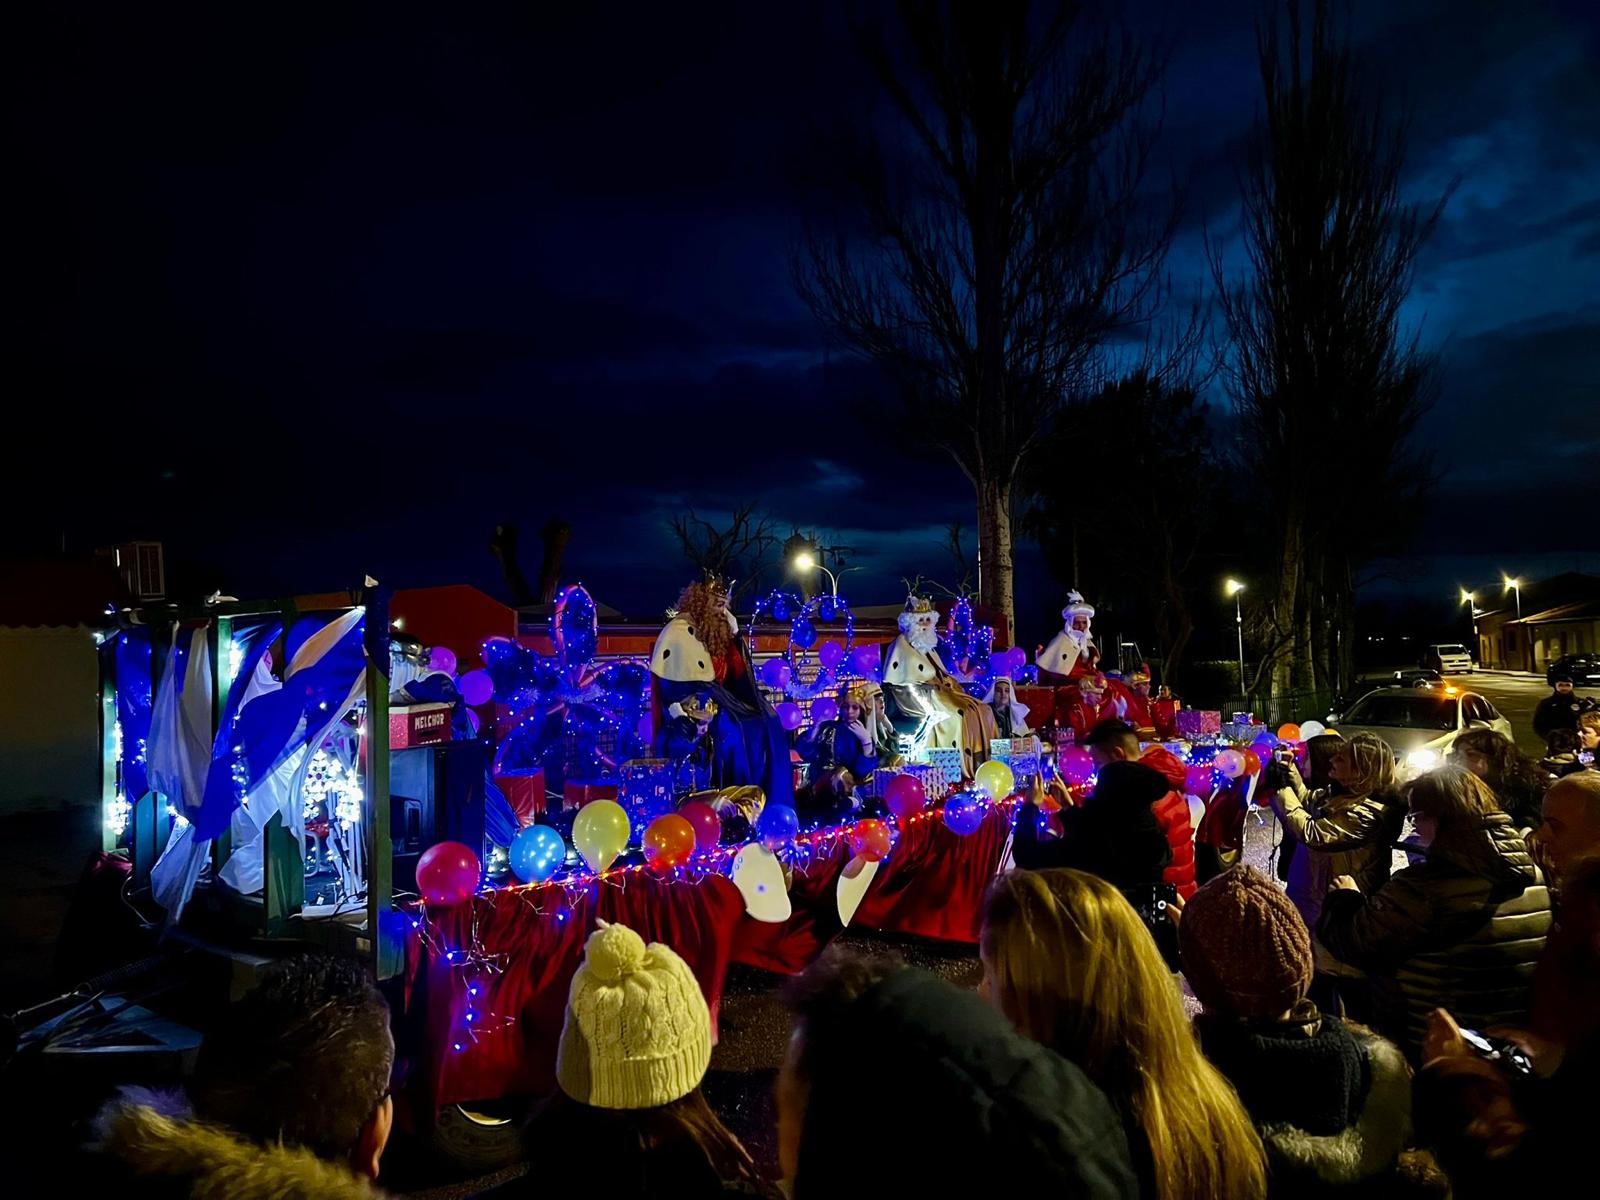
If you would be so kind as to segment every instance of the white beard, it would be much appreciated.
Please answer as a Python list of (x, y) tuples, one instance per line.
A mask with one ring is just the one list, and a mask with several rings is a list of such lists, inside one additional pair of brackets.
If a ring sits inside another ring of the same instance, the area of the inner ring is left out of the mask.
[(1081, 651), (1089, 645), (1092, 639), (1090, 630), (1079, 631), (1069, 626), (1063, 629), (1063, 633), (1079, 647)]
[(926, 655), (936, 650), (938, 642), (937, 631), (923, 628), (919, 626), (915, 626), (906, 633), (907, 640), (913, 648)]

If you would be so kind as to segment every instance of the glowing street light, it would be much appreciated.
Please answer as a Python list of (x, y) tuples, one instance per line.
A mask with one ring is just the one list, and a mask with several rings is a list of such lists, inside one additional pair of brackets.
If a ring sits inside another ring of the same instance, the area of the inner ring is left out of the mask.
[(820, 570), (829, 579), (832, 595), (837, 599), (838, 593), (838, 585), (836, 576), (816, 559), (813, 553), (808, 550), (800, 550), (791, 560), (791, 565), (797, 573), (805, 573), (815, 570)]
[(1510, 590), (1515, 593), (1517, 617), (1519, 621), (1522, 615), (1520, 605), (1520, 579), (1507, 576), (1503, 578), (1504, 590)]
[(1238, 643), (1238, 657), (1239, 677), (1242, 697), (1247, 697), (1242, 636), (1242, 603), (1239, 595), (1247, 588), (1243, 582), (1230, 578), (1225, 581), (1225, 590), (1227, 595), (1235, 599), (1236, 607), (1236, 628)]

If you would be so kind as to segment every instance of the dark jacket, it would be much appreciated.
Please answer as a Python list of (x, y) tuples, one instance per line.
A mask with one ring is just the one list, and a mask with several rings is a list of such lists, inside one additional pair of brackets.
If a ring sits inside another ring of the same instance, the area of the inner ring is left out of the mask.
[[(830, 1198), (1034, 1196), (1063, 1200), (1084, 1197), (1134, 1197), (1139, 1194), (1121, 1121), (1110, 1101), (1076, 1065), (1016, 1032), (1005, 1018), (975, 994), (930, 973), (907, 967), (872, 986), (824, 1029), (806, 1029), (810, 1076), (794, 1189), (795, 1200)], [(863, 1127), (863, 1072), (870, 1065), (870, 1134)]]
[(1161, 882), (1172, 856), (1168, 839), (1152, 808), (1170, 791), (1166, 779), (1152, 768), (1133, 762), (1113, 762), (1100, 771), (1095, 789), (1080, 808), (1063, 808), (1059, 814), (1064, 836), (1047, 841), (1039, 837), (1038, 809), (1029, 803), (1020, 807), (1012, 853), (1018, 866), (1027, 869), (1071, 867), (1096, 875), (1122, 889)]
[(1579, 715), (1584, 709), (1584, 701), (1575, 693), (1564, 695), (1553, 690), (1551, 695), (1540, 701), (1534, 712), (1533, 725), (1535, 731), (1541, 739), (1548, 739), (1550, 733), (1558, 729), (1576, 730)]
[(802, 760), (810, 765), (813, 778), (842, 768), (849, 770), (860, 780), (877, 768), (877, 748), (863, 749), (861, 742), (841, 718), (816, 724), (798, 736), (795, 747)]
[(1270, 1199), (1334, 1200), (1338, 1197), (1395, 1194), (1400, 1188), (1400, 1157), (1411, 1141), (1411, 1072), (1399, 1048), (1370, 1031), (1321, 1015), (1309, 1004), (1290, 1021), (1247, 1023), (1206, 1013), (1196, 1020), (1196, 1030), (1207, 1058), (1233, 1084), (1261, 1136), (1267, 1155)]
[[(262, 1145), (193, 1118), (180, 1097), (128, 1088), (102, 1111), (96, 1122), (96, 1154), (89, 1164), (90, 1175), (104, 1172), (115, 1181), (115, 1194), (135, 1200), (179, 1200), (193, 1196), (226, 1196), (233, 1200), (371, 1200), (382, 1195), (369, 1181), (340, 1164), (324, 1161), (305, 1148)], [(87, 1192), (100, 1190), (81, 1177), (73, 1181)]]
[(1437, 1006), (1447, 1008), (1463, 1026), (1475, 1028), (1522, 1024), (1527, 1011), (1532, 976), (1551, 924), (1550, 897), (1509, 815), (1494, 811), (1476, 827), (1441, 831), (1420, 863), (1399, 871), (1373, 896), (1342, 890), (1328, 896), (1317, 933), (1321, 942), (1338, 960), (1373, 974), (1382, 1028), (1414, 1057), (1419, 1051), (1428, 1013)]

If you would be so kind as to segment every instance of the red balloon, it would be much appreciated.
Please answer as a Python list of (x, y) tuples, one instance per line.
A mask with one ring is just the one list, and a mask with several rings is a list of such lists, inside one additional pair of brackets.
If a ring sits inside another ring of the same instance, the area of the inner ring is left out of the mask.
[(670, 813), (656, 818), (646, 829), (643, 839), (643, 851), (650, 865), (659, 870), (668, 870), (685, 864), (696, 847), (696, 832), (691, 823), (679, 814)]
[(924, 784), (913, 775), (900, 774), (891, 779), (885, 791), (885, 804), (898, 820), (903, 822), (925, 809), (927, 800)]
[(889, 853), (891, 846), (890, 832), (888, 826), (881, 820), (869, 818), (857, 822), (849, 836), (849, 843), (853, 854), (872, 862), (881, 861)]
[(1241, 750), (1246, 763), (1246, 775), (1258, 775), (1262, 769), (1262, 762), (1256, 751), (1251, 748)]
[(696, 800), (685, 803), (678, 811), (678, 815), (688, 821), (694, 831), (696, 847), (702, 851), (714, 849), (719, 845), (721, 834), (721, 823), (719, 814), (706, 802)]
[(431, 846), (419, 856), (415, 872), (418, 889), (428, 904), (440, 907), (448, 907), (470, 898), (477, 889), (481, 876), (481, 865), (477, 856), (467, 845), (447, 840)]
[(1193, 764), (1187, 768), (1185, 785), (1187, 793), (1204, 798), (1209, 796), (1214, 787), (1212, 767), (1208, 764)]
[(1061, 751), (1059, 759), (1059, 767), (1062, 777), (1072, 784), (1084, 784), (1094, 772), (1094, 761), (1088, 750), (1077, 746), (1070, 746)]

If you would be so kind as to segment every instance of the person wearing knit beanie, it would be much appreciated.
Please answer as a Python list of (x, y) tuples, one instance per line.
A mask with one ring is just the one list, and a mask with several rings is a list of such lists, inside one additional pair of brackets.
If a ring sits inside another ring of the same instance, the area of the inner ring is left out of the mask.
[(1300, 915), (1283, 890), (1254, 867), (1239, 864), (1207, 883), (1184, 905), (1179, 931), (1184, 974), (1195, 994), (1208, 1011), (1227, 1013), (1247, 1019), (1275, 1019), (1295, 1008), (1308, 994), (1314, 970), (1310, 935)]
[(711, 1025), (708, 1007), (694, 974), (679, 955), (661, 943), (648, 944), (629, 927), (602, 922), (586, 943), (584, 959), (572, 981), (557, 1062), (557, 1081), (564, 1094), (581, 1103), (604, 1109), (648, 1109), (668, 1104), (697, 1090), (708, 1068), (711, 1051)]

